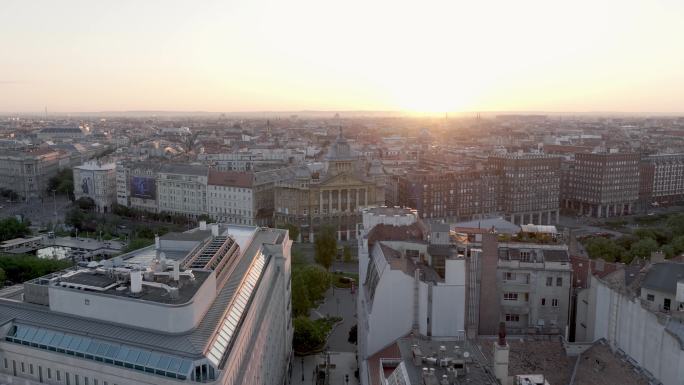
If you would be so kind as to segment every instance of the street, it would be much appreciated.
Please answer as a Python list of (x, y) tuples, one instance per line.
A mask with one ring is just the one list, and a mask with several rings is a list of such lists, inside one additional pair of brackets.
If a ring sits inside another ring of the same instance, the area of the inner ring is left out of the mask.
[[(29, 202), (7, 202), (5, 201), (0, 203), (0, 218), (13, 217), (17, 215), (21, 215), (25, 218), (30, 220), (32, 224), (41, 227), (51, 223), (63, 222), (65, 214), (72, 202), (65, 196), (56, 195), (54, 201), (52, 195), (43, 199), (35, 199)], [(58, 215), (55, 218), (55, 208)]]

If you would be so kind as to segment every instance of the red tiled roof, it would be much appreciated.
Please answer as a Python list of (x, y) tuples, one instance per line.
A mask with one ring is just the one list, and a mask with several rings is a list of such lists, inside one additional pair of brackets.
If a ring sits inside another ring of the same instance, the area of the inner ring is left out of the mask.
[(618, 269), (620, 265), (618, 263), (610, 262), (604, 262), (601, 270), (597, 269), (597, 261), (589, 259), (590, 258), (579, 256), (571, 256), (570, 258), (573, 270), (573, 279), (572, 286), (575, 288), (584, 288), (588, 287), (589, 279), (589, 267), (591, 267), (592, 274), (600, 278), (602, 278)]
[(368, 369), (370, 376), (370, 385), (381, 385), (382, 383), (379, 374), (379, 365), (381, 359), (401, 359), (401, 353), (398, 345), (395, 341), (389, 345), (368, 358)]

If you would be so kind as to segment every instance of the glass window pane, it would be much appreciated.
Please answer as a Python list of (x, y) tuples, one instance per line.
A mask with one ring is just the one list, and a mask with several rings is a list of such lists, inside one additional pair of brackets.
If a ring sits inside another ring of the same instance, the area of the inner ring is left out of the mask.
[(165, 355), (162, 355), (158, 362), (156, 366), (157, 369), (165, 370), (167, 367), (169, 363), (170, 359), (170, 357)]
[(177, 372), (180, 366), (181, 362), (182, 361), (178, 358), (172, 358), (168, 366), (167, 371), (172, 372)]
[(65, 349), (69, 346), (73, 337), (69, 335), (65, 335), (63, 339), (61, 341), (59, 347)]
[(110, 345), (110, 346), (105, 356), (112, 359), (117, 356), (118, 353), (120, 349), (121, 348), (117, 345)]
[(178, 371), (180, 373), (181, 373), (185, 374), (190, 368), (192, 364), (192, 362), (188, 360), (182, 360), (180, 367)]
[(150, 356), (150, 352), (146, 351), (141, 351), (136, 361), (137, 364), (142, 365), (146, 365), (148, 361)]
[(104, 356), (107, 351), (109, 347), (109, 344), (105, 343), (101, 343), (97, 350), (96, 354), (99, 356)]
[(131, 363), (135, 363), (140, 353), (140, 351), (136, 349), (130, 349), (128, 354), (126, 358), (125, 357), (125, 361)]
[(99, 347), (100, 343), (96, 341), (93, 341), (88, 347), (87, 351), (86, 352), (90, 354), (95, 355)]
[(46, 333), (46, 330), (44, 329), (39, 329), (32, 339), (32, 342), (38, 343), (42, 343), (41, 342)]
[(129, 348), (122, 346), (117, 355), (115, 359), (119, 361), (125, 361), (125, 359), (127, 356), (129, 352)]

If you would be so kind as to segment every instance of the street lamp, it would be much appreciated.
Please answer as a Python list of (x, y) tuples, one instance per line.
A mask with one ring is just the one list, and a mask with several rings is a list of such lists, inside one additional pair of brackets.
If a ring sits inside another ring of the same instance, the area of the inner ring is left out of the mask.
[(56, 198), (56, 189), (54, 189), (52, 190), (53, 194), (53, 199), (54, 215), (56, 219), (57, 217)]

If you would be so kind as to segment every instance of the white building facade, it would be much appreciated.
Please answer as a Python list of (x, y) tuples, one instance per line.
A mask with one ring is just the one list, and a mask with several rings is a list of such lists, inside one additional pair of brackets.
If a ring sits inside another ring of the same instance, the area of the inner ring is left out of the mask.
[(102, 263), (96, 268), (63, 271), (27, 282), (23, 301), (0, 298), (0, 383), (30, 385), (42, 383), (66, 385), (124, 385), (198, 383), (235, 385), (242, 384), (287, 384), (291, 359), (292, 333), (290, 290), (290, 241), (286, 231), (245, 226), (201, 226), (187, 233), (167, 234), (151, 246)]
[(117, 181), (116, 166), (114, 163), (102, 164), (95, 162), (88, 162), (82, 165), (74, 167), (73, 171), (74, 189), (74, 196), (76, 200), (86, 197), (92, 199), (98, 212), (106, 213), (111, 211), (112, 204), (116, 202), (117, 190)]
[[(363, 227), (359, 235), (359, 286), (357, 304), (360, 377), (362, 384), (368, 384), (371, 376), (368, 365), (369, 357), (408, 334), (413, 333), (429, 338), (465, 338), (466, 266), (465, 260), (455, 255), (441, 256), (442, 265), (437, 262), (438, 256), (431, 251), (427, 242), (426, 230), (420, 221), (415, 210), (397, 208), (378, 207), (363, 210)], [(443, 266), (438, 274), (433, 265)]]
[(208, 174), (207, 197), (207, 211), (209, 216), (213, 219), (221, 222), (228, 223), (255, 225), (257, 212), (255, 192), (253, 187), (254, 177), (253, 173), (226, 171), (219, 171), (210, 169)]

